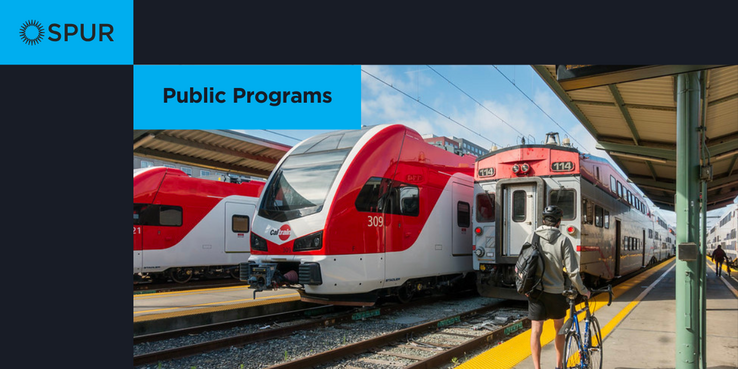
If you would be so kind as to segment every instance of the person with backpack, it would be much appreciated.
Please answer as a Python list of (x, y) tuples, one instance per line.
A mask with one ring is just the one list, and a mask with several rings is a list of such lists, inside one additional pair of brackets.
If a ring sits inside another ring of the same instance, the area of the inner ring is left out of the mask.
[(540, 273), (540, 282), (534, 291), (526, 294), (528, 301), (528, 314), (531, 321), (531, 336), (530, 343), (533, 361), (535, 369), (540, 369), (541, 337), (544, 322), (549, 319), (553, 319), (556, 332), (555, 344), (557, 369), (561, 367), (563, 358), (564, 336), (558, 334), (564, 322), (568, 307), (568, 302), (562, 294), (569, 284), (567, 280), (575, 287), (580, 294), (589, 298), (592, 294), (584, 285), (579, 270), (579, 256), (575, 251), (569, 238), (562, 234), (559, 228), (563, 212), (557, 205), (546, 206), (543, 212), (543, 224), (529, 235), (526, 242), (533, 244), (533, 239), (537, 238), (540, 253), (544, 271)]
[(718, 245), (716, 249), (713, 251), (712, 255), (712, 259), (713, 261), (716, 265), (716, 276), (720, 277), (721, 275), (722, 267), (723, 261), (724, 263), (726, 257), (726, 253), (724, 251), (721, 247), (721, 245)]

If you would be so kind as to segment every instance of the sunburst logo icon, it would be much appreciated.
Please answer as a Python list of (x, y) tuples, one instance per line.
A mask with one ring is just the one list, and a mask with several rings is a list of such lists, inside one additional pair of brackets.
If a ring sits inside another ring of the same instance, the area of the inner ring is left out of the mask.
[(37, 21), (33, 20), (29, 20), (24, 23), (20, 29), (20, 36), (22, 41), (28, 45), (35, 45), (41, 42), (43, 38), (44, 34), (44, 29), (42, 25)]

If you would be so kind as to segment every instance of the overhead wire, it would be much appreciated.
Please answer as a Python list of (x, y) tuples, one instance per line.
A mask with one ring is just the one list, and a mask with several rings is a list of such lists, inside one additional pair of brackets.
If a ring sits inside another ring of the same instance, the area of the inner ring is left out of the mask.
[(453, 119), (449, 116), (444, 114), (432, 107), (422, 102), (418, 99), (413, 97), (401, 90), (391, 84), (368, 72), (362, 68), (361, 70), (366, 74), (411, 99), (431, 110), (447, 119), (464, 128), (468, 130), (478, 136), (490, 142), (496, 146), (501, 146), (489, 138), (483, 136), (477, 132), (468, 127)]
[(570, 134), (555, 120), (542, 108), (532, 99), (524, 92), (499, 69), (496, 65), (492, 65), (499, 73), (519, 91), (551, 120), (553, 122), (569, 137), (580, 145), (580, 147), (586, 147)]
[(518, 133), (525, 138), (526, 135), (521, 132), (514, 127), (496, 114), (486, 107), (465, 91), (452, 82), (451, 81), (429, 65), (425, 65), (429, 68), (450, 84), (460, 91), (468, 97), (501, 121), (507, 125)]

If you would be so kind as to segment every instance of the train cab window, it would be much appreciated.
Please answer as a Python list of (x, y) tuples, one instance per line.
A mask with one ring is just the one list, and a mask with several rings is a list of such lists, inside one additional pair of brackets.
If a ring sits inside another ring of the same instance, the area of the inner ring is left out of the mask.
[(592, 202), (585, 198), (582, 198), (582, 224), (593, 224), (593, 206)]
[(182, 226), (182, 208), (177, 206), (165, 206), (163, 205), (159, 207), (159, 225), (166, 226)]
[(520, 222), (525, 221), (526, 217), (526, 191), (514, 191), (512, 197), (512, 220), (516, 222)]
[(394, 209), (393, 213), (402, 215), (415, 216), (419, 216), (419, 192), (418, 187), (402, 183), (397, 183), (392, 190), (394, 192), (396, 191), (399, 197), (399, 209)]
[(232, 215), (232, 232), (237, 233), (247, 233), (250, 231), (249, 226), (250, 222), (249, 221), (249, 217), (244, 215)]
[(389, 186), (390, 180), (385, 178), (375, 177), (371, 177), (365, 184), (360, 191), (355, 202), (356, 209), (361, 212), (379, 212), (379, 200), (386, 191)]
[(562, 220), (572, 220), (576, 218), (576, 191), (572, 189), (562, 189), (560, 190), (554, 190), (550, 191), (549, 196), (549, 205), (555, 205), (562, 209), (563, 213)]
[(476, 199), (476, 218), (477, 222), (495, 222), (495, 194), (486, 192), (477, 194)]
[(470, 204), (465, 202), (457, 202), (457, 225), (462, 228), (466, 228), (470, 227), (471, 219)]
[(603, 227), (603, 208), (598, 205), (594, 205), (594, 214), (595, 212), (594, 218), (595, 226), (600, 228)]
[(604, 220), (604, 227), (605, 229), (609, 229), (610, 221), (610, 216), (609, 211), (605, 210), (604, 211), (604, 216), (603, 214)]

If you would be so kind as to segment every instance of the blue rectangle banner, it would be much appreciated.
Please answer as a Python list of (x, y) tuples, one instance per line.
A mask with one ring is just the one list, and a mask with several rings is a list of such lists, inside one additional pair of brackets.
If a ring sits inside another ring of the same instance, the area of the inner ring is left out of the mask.
[(204, 127), (222, 129), (356, 129), (361, 128), (360, 105), (361, 98), (360, 75), (360, 66), (342, 65), (134, 65), (134, 129), (196, 129)]
[(86, 65), (119, 64), (133, 65), (133, 0), (111, 1), (65, 1), (35, 0), (33, 1), (5, 1), (0, 8), (0, 64), (11, 65), (67, 65), (71, 64)]

